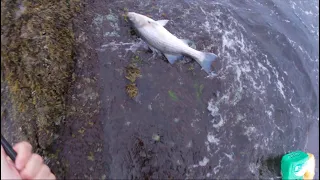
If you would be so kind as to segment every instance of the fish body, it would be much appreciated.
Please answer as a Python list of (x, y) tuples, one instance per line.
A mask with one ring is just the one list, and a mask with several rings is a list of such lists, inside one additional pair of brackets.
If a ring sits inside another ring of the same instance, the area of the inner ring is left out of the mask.
[(128, 15), (129, 19), (132, 23), (134, 27), (143, 40), (149, 45), (151, 49), (157, 50), (163, 53), (170, 63), (172, 64), (179, 59), (184, 55), (188, 56), (194, 59), (201, 65), (202, 69), (209, 73), (211, 72), (211, 63), (215, 60), (217, 56), (213, 53), (209, 53), (198, 51), (192, 48), (188, 44), (189, 40), (180, 39), (175, 36), (163, 27), (167, 24), (168, 20), (162, 20), (156, 21), (146, 16), (133, 12), (129, 12)]

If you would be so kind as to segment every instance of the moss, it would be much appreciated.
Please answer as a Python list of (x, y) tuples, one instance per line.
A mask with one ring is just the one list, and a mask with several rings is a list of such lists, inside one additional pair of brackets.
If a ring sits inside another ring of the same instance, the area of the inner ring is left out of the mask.
[(77, 131), (81, 134), (84, 134), (85, 130), (86, 129), (82, 127)]
[(60, 152), (60, 150), (58, 150), (54, 153), (50, 153), (46, 156), (48, 156), (48, 158), (52, 159), (57, 160)]
[(89, 155), (87, 157), (88, 160), (93, 161), (95, 160), (94, 155), (94, 153), (93, 152), (89, 152)]
[(130, 22), (128, 20), (128, 15), (127, 17), (128, 12), (128, 8), (125, 7), (123, 8), (123, 12), (122, 16), (126, 22)]
[(194, 87), (196, 91), (196, 96), (199, 101), (202, 94), (204, 87), (203, 83), (202, 85), (201, 83), (198, 87), (198, 84), (195, 84)]
[(128, 12), (128, 8), (126, 7), (124, 7), (123, 10), (126, 14)]
[(128, 20), (128, 18), (127, 14), (122, 14), (122, 16), (126, 22), (130, 22)]
[(132, 61), (130, 61), (134, 64), (142, 64), (143, 62), (143, 60), (138, 56), (140, 55), (135, 55), (132, 59)]
[(93, 126), (94, 124), (94, 123), (90, 121), (89, 120), (88, 125)]
[(137, 67), (133, 65), (130, 65), (126, 67), (126, 75), (125, 77), (132, 82), (132, 83), (136, 81), (137, 78), (141, 76), (141, 72)]
[[(19, 5), (17, 1), (5, 0), (1, 2), (1, 33), (2, 37), (1, 50), (1, 70), (4, 71), (4, 76), (9, 88), (14, 109), (14, 119), (16, 119), (32, 144), (37, 147), (46, 148), (52, 143), (54, 135), (59, 128), (55, 125), (59, 123), (65, 115), (65, 100), (67, 91), (70, 84), (74, 66), (73, 55), (74, 36), (71, 24), (71, 20), (75, 13), (80, 11), (80, 0), (74, 0), (65, 1), (61, 0), (50, 1), (40, 0), (22, 0)], [(16, 11), (20, 5), (25, 7), (25, 10), (20, 17), (16, 17)]]
[(194, 69), (193, 65), (189, 65), (191, 66), (187, 69), (190, 71), (193, 71)]
[(169, 90), (168, 93), (170, 98), (174, 101), (178, 101), (178, 97), (176, 95), (173, 91)]
[[(138, 89), (135, 83), (137, 79), (137, 78), (141, 76), (141, 72), (139, 68), (134, 64), (131, 64), (126, 67), (126, 74), (125, 76), (130, 82), (126, 87), (125, 89), (130, 98), (133, 98), (137, 96), (138, 94)], [(136, 55), (132, 58), (135, 59), (140, 59), (139, 56)]]

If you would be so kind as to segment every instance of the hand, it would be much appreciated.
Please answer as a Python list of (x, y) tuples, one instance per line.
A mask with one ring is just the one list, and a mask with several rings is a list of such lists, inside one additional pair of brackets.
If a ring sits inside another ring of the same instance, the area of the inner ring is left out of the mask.
[(1, 147), (1, 179), (56, 179), (54, 175), (51, 172), (51, 171), (48, 166), (43, 163), (43, 159), (40, 155), (36, 154), (32, 154), (32, 147), (29, 143), (25, 142), (21, 142), (17, 144), (12, 148), (17, 152), (17, 156), (14, 164), (9, 157), (6, 154), (2, 146)]

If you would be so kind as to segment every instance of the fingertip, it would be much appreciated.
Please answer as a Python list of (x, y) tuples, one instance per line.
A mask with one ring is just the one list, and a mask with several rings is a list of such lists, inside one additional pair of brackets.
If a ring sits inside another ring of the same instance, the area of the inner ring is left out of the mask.
[(32, 158), (39, 164), (43, 164), (44, 161), (42, 157), (38, 154), (32, 154)]
[(54, 180), (56, 179), (55, 175), (51, 172), (50, 168), (46, 165), (43, 165), (40, 169), (40, 170), (37, 175), (34, 179), (47, 179)]
[(22, 150), (27, 150), (31, 152), (32, 152), (32, 145), (29, 143), (25, 141), (21, 141), (23, 142), (20, 142), (14, 145), (13, 148), (17, 153)]
[(21, 172), (20, 173), (22, 178), (27, 179), (34, 179), (40, 170), (44, 168), (41, 167), (45, 165), (43, 163), (43, 159), (40, 155), (36, 154), (32, 154), (28, 161)]

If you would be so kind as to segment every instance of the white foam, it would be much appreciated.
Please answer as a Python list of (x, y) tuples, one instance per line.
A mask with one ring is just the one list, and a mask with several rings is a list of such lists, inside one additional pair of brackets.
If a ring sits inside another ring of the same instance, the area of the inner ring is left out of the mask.
[(206, 157), (204, 157), (202, 161), (199, 161), (199, 166), (206, 166), (209, 161), (210, 160)]
[(212, 132), (209, 132), (208, 136), (207, 134), (207, 139), (209, 143), (212, 143), (216, 145), (219, 145), (220, 140), (214, 136), (213, 136)]
[(259, 62), (257, 64), (259, 68), (260, 71), (261, 69), (263, 75), (264, 74), (265, 76), (265, 73), (268, 77), (268, 83), (271, 84), (271, 77), (268, 69)]
[(200, 121), (200, 119), (198, 118), (194, 118), (196, 119), (192, 119), (192, 121), (190, 125), (192, 126), (190, 127), (196, 128), (196, 126), (197, 128), (196, 123)]
[(218, 114), (219, 109), (217, 108), (219, 107), (215, 106), (214, 101), (212, 98), (208, 103), (208, 107), (206, 108), (211, 112), (211, 116), (212, 114), (213, 116), (217, 114)]
[(187, 148), (191, 148), (192, 146), (192, 141), (189, 141), (187, 145), (186, 146)]
[(206, 176), (208, 178), (209, 178), (213, 175), (211, 173), (207, 173)]
[(236, 52), (235, 45), (237, 44), (235, 40), (231, 38), (230, 37), (236, 32), (233, 30), (229, 31), (225, 31), (222, 37), (222, 48), (223, 48), (222, 50), (224, 53), (226, 49), (224, 48), (228, 48), (234, 51), (235, 52)]
[(211, 79), (212, 79), (218, 76), (219, 74), (214, 73), (216, 72), (212, 72), (207, 76), (204, 78)]
[(206, 31), (210, 34), (211, 34), (211, 27), (209, 22), (207, 21), (205, 21), (204, 27)]
[(224, 153), (225, 156), (231, 161), (235, 160), (233, 159), (233, 155), (231, 154)]
[(236, 124), (237, 123), (241, 121), (244, 122), (245, 120), (245, 116), (241, 114), (237, 114), (236, 120)]
[(312, 15), (314, 14), (310, 11), (305, 11), (303, 12), (307, 15)]
[(291, 105), (298, 113), (302, 113), (301, 112), (300, 108), (295, 106), (295, 105), (291, 103)]
[(249, 127), (244, 127), (245, 129), (244, 135), (246, 135), (247, 136), (249, 141), (253, 140), (252, 139), (251, 137), (256, 135), (257, 130), (256, 129), (255, 127), (251, 126)]
[(124, 124), (127, 126), (128, 126), (132, 123), (129, 121), (128, 121)]
[(244, 61), (241, 67), (241, 71), (244, 73), (247, 73), (252, 71), (249, 64), (249, 61)]
[[(221, 137), (221, 129), (226, 129), (227, 120), (237, 118), (234, 121), (227, 124), (233, 126), (236, 124), (242, 127), (249, 117), (244, 113), (237, 111), (237, 104), (241, 101), (243, 97), (252, 97), (254, 101), (262, 105), (265, 104), (262, 110), (266, 113), (266, 121), (270, 121), (270, 125), (276, 129), (280, 128), (273, 125), (274, 121), (273, 115), (274, 111), (273, 105), (268, 103), (268, 97), (264, 95), (267, 87), (273, 87), (281, 93), (280, 97), (286, 98), (284, 78), (274, 66), (270, 62), (273, 57), (262, 53), (254, 42), (250, 41), (242, 33), (245, 29), (238, 21), (229, 15), (227, 21), (218, 17), (216, 12), (207, 12), (200, 7), (201, 10), (206, 16), (202, 24), (202, 29), (210, 34), (208, 31), (214, 31), (221, 34), (222, 45), (218, 46), (217, 53), (219, 57), (224, 58), (223, 65), (215, 77), (226, 84), (222, 84), (223, 90), (208, 102), (207, 109), (212, 117), (211, 124), (208, 128), (207, 138), (203, 140), (207, 151), (206, 158), (217, 157), (221, 157), (218, 165), (214, 167), (213, 172), (208, 173), (209, 178), (213, 174), (217, 174), (221, 167), (220, 165), (223, 159), (232, 161), (234, 157), (231, 153), (223, 152), (225, 146), (229, 147), (233, 146), (232, 142), (223, 142), (217, 137)], [(249, 141), (259, 135), (257, 128), (250, 124), (248, 127), (244, 127), (243, 133), (248, 136)], [(268, 138), (263, 138), (261, 143), (256, 144), (254, 147), (256, 149), (260, 147), (268, 150), (270, 147)], [(298, 47), (295, 41), (288, 39), (291, 45)], [(257, 168), (254, 164), (250, 164), (249, 167), (252, 171)], [(213, 45), (204, 48), (211, 51)], [(290, 23), (290, 20), (283, 19), (284, 22)], [(198, 167), (201, 165), (196, 165), (192, 167)], [(260, 55), (265, 56), (259, 59)], [(295, 6), (295, 2), (290, 4)], [(283, 72), (288, 76), (288, 72)], [(220, 24), (223, 24), (223, 30)], [(202, 164), (206, 164), (204, 160)], [(217, 131), (217, 134), (212, 133)], [(271, 80), (275, 80), (273, 83)]]
[(284, 133), (284, 129), (281, 128), (275, 124), (273, 125), (279, 130)]
[(266, 110), (266, 112), (269, 118), (271, 119), (272, 117), (272, 112), (268, 110)]
[(291, 6), (294, 10), (295, 8), (296, 3), (291, 1), (290, 2)]
[[(219, 128), (223, 126), (224, 122), (224, 121), (221, 117), (219, 123), (211, 125), (215, 128)], [(215, 121), (211, 121), (212, 123)], [(222, 116), (220, 115), (219, 115), (220, 117)]]
[(221, 163), (223, 158), (222, 158), (220, 159), (219, 160), (219, 164), (213, 169), (213, 173), (216, 174), (218, 173), (220, 168), (222, 168)]
[(210, 152), (211, 151), (210, 144), (208, 141), (205, 141), (205, 145), (207, 149), (207, 152)]
[(255, 174), (258, 170), (259, 165), (258, 167), (255, 163), (250, 163), (248, 167), (250, 172), (253, 174)]
[(284, 93), (284, 89), (283, 91), (284, 87), (281, 81), (278, 80), (277, 83), (277, 87), (284, 99), (286, 99), (286, 97)]
[(255, 144), (254, 146), (254, 150), (255, 148), (256, 150), (261, 146), (259, 144)]
[(268, 69), (259, 62), (257, 64), (260, 69), (264, 71), (268, 72)]

